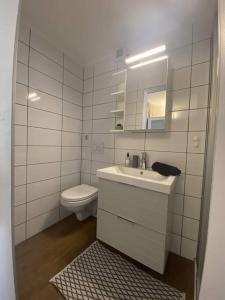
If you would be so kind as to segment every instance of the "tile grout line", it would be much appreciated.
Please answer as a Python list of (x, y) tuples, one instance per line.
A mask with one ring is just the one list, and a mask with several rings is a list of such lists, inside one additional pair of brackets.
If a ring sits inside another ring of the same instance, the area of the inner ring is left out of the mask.
[(29, 70), (30, 60), (30, 52), (31, 34), (31, 29), (29, 29), (29, 38), (28, 55), (28, 79), (27, 96), (27, 116), (26, 133), (26, 217), (25, 234), (25, 239), (27, 239), (28, 231), (28, 197), (27, 199), (28, 193), (28, 187), (27, 189), (28, 181), (28, 136), (29, 138), (28, 134), (29, 114), (28, 104), (29, 99), (30, 81), (30, 74)]

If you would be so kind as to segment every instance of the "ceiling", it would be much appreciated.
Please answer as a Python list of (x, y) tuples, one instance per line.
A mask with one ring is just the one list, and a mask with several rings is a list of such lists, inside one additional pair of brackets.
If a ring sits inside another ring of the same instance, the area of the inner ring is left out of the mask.
[(114, 49), (122, 47), (135, 48), (135, 45), (144, 45), (149, 39), (166, 30), (172, 30), (180, 26), (181, 23), (189, 23), (202, 18), (206, 18), (211, 22), (215, 14), (217, 0), (113, 0), (22, 0), (22, 20), (34, 27), (48, 39), (63, 50), (68, 55), (72, 58), (79, 61), (84, 64), (105, 55)]

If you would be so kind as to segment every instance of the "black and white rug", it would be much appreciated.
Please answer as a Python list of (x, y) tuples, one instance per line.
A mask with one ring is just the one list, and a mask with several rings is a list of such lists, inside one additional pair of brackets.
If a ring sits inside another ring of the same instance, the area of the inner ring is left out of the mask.
[(76, 258), (64, 269), (54, 277), (50, 281), (61, 293), (67, 300), (78, 299), (88, 299), (121, 300), (119, 299), (128, 300), (146, 299), (153, 300), (178, 300), (185, 299), (185, 294), (180, 292), (174, 288), (154, 278), (131, 263), (119, 255), (114, 253), (102, 245), (100, 242), (96, 241), (88, 248)]

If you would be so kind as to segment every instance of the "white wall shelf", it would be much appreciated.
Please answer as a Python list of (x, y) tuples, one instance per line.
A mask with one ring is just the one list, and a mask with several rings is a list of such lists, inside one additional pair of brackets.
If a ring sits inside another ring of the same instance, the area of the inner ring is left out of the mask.
[(126, 69), (122, 69), (112, 74), (113, 80), (114, 82), (115, 80), (117, 87), (117, 91), (115, 87), (115, 91), (110, 94), (110, 95), (114, 97), (115, 101), (115, 108), (109, 112), (115, 115), (115, 125), (120, 124), (122, 125), (123, 129), (113, 129), (109, 131), (115, 133), (120, 132), (124, 132), (125, 116), (125, 112), (126, 92), (126, 85), (127, 75), (127, 71)]

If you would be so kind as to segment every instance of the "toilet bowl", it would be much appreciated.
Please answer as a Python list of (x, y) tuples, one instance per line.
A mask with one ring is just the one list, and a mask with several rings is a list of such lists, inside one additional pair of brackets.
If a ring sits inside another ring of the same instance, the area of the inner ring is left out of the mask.
[(77, 218), (80, 222), (84, 220), (90, 216), (96, 216), (97, 204), (98, 189), (95, 187), (89, 185), (83, 184), (76, 186), (66, 190), (61, 193), (61, 205), (66, 208), (66, 209), (75, 213)]

